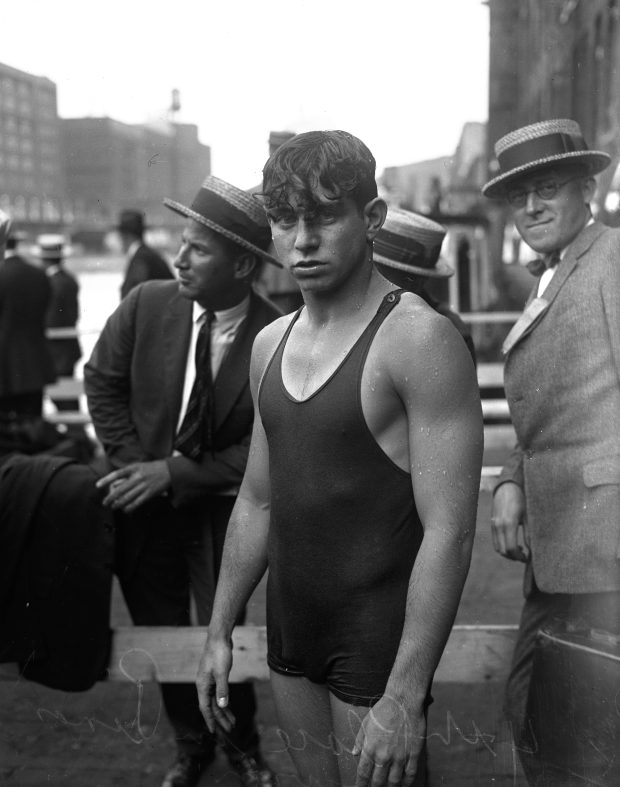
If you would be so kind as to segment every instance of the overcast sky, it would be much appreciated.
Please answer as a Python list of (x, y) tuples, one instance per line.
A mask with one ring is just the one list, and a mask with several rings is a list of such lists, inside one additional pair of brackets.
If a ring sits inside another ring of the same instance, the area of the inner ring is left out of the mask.
[(304, 131), (319, 128), (342, 128), (360, 137), (376, 155), (379, 174), (384, 167), (453, 154), (464, 122), (486, 120), (488, 96), (488, 8), (479, 0), (236, 0), (108, 0), (100, 5), (79, 0), (16, 0), (3, 4), (1, 62), (56, 81), (60, 116), (108, 116), (129, 123), (166, 118), (172, 88), (180, 89), (182, 108), (177, 120), (198, 125), (201, 140), (212, 147), (212, 173), (247, 188), (260, 181), (270, 130)]

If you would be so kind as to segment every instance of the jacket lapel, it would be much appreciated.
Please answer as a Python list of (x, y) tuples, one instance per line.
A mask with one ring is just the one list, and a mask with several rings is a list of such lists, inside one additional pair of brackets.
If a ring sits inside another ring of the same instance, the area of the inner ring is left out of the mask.
[(249, 383), (249, 372), (251, 352), (254, 338), (264, 324), (260, 319), (258, 298), (251, 292), (248, 314), (224, 359), (219, 370), (214, 383), (215, 414), (214, 431), (218, 429), (226, 419), (242, 391)]
[(164, 371), (164, 382), (166, 402), (173, 421), (173, 428), (175, 429), (181, 407), (187, 359), (187, 352), (190, 340), (192, 323), (192, 302), (176, 294), (170, 302), (162, 320), (163, 344), (164, 355), (163, 359)]
[(502, 354), (507, 355), (514, 347), (518, 343), (533, 330), (545, 314), (583, 255), (588, 251), (592, 244), (606, 229), (604, 225), (594, 223), (584, 229), (568, 248), (549, 284), (540, 298), (535, 296), (536, 286), (531, 294), (525, 309), (507, 336), (502, 346)]
[(529, 301), (524, 310), (508, 334), (502, 346), (502, 354), (506, 355), (514, 346), (518, 342), (529, 332), (540, 317), (549, 306), (549, 302), (544, 298), (535, 297)]

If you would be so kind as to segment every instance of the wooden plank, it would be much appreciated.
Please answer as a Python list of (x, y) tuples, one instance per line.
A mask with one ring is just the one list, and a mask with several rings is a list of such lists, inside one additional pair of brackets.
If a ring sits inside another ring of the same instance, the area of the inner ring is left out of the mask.
[(58, 399), (74, 399), (84, 394), (83, 380), (70, 377), (59, 377), (55, 383), (46, 386), (45, 393), (48, 397)]
[(502, 449), (507, 448), (511, 449), (516, 443), (516, 434), (514, 428), (511, 424), (484, 424), (484, 446), (488, 449)]
[(76, 411), (57, 411), (53, 412), (45, 413), (44, 417), (45, 421), (53, 424), (76, 425), (87, 425), (91, 423), (90, 414)]
[(481, 399), (483, 420), (504, 419), (510, 419), (510, 413), (508, 405), (505, 399)]
[(502, 312), (460, 312), (459, 315), (464, 322), (471, 324), (481, 324), (514, 323), (521, 316), (522, 312), (514, 311), (506, 311)]
[(479, 387), (482, 388), (488, 387), (499, 388), (503, 387), (504, 383), (503, 374), (503, 363), (479, 363), (477, 366), (477, 375)]
[(482, 468), (480, 483), (480, 491), (489, 492), (493, 492), (497, 478), (500, 474), (502, 468), (498, 466), (486, 466)]
[(78, 338), (84, 332), (74, 327), (55, 327), (55, 328), (46, 328), (46, 335), (48, 339), (57, 339)]
[[(115, 629), (109, 671), (109, 681), (141, 681), (192, 682), (195, 678), (199, 660), (206, 638), (206, 628), (142, 627)], [(504, 680), (508, 670), (516, 631), (516, 626), (454, 626), (436, 674), (436, 681), (452, 683), (473, 683)], [(236, 629), (233, 637), (234, 655), (231, 682), (242, 682), (246, 680), (268, 680), (269, 674), (266, 659), (266, 632), (263, 626), (241, 626)]]

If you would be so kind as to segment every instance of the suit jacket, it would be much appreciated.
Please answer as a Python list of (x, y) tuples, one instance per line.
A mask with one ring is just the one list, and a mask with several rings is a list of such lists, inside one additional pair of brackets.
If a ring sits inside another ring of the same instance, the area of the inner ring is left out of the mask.
[[(56, 328), (75, 327), (79, 317), (79, 308), (78, 299), (79, 287), (75, 277), (62, 268), (58, 268), (52, 275), (48, 276), (52, 292), (52, 297), (47, 311), (46, 324), (48, 328)], [(78, 338), (68, 338), (64, 339), (53, 339), (50, 343), (57, 375), (72, 376), (75, 363), (81, 358), (81, 348)]]
[(125, 274), (125, 278), (121, 286), (121, 298), (125, 297), (129, 291), (139, 284), (148, 280), (157, 279), (172, 279), (174, 276), (167, 262), (154, 250), (145, 244), (141, 244), (138, 248), (129, 262)]
[[(215, 411), (214, 416), (213, 451), (206, 452), (199, 461), (172, 455), (182, 400), (187, 355), (192, 325), (192, 302), (179, 294), (177, 282), (148, 282), (131, 291), (107, 322), (84, 370), (85, 389), (94, 426), (111, 465), (116, 468), (132, 462), (166, 459), (171, 477), (170, 501), (180, 514), (189, 517), (201, 516), (205, 497), (241, 483), (247, 461), (254, 411), (249, 385), (249, 368), (252, 345), (257, 332), (281, 314), (272, 304), (252, 291), (249, 312), (219, 369), (214, 388)], [(139, 551), (141, 537), (137, 535), (133, 549)]]
[(512, 480), (524, 488), (526, 501), (527, 529), (532, 555), (532, 570), (538, 587), (545, 592), (579, 593), (620, 590), (620, 232), (596, 223), (585, 228), (569, 247), (541, 299), (532, 294), (524, 312), (506, 339), (505, 389), (518, 443), (497, 484)]
[(40, 269), (28, 263), (15, 254), (0, 262), (0, 396), (40, 391), (45, 385), (54, 381), (55, 373), (49, 345), (45, 335), (45, 318), (51, 295), (51, 288), (46, 274)]

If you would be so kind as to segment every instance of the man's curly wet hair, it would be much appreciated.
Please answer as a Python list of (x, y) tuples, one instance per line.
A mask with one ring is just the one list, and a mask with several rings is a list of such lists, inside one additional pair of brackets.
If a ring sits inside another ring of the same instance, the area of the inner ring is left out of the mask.
[(263, 170), (263, 185), (262, 194), (267, 210), (287, 205), (290, 194), (296, 194), (309, 204), (315, 204), (318, 189), (322, 188), (330, 197), (337, 199), (346, 196), (352, 198), (360, 211), (371, 200), (377, 196), (377, 187), (375, 179), (376, 162), (371, 152), (362, 141), (345, 131), (337, 130), (307, 132), (297, 135), (283, 144), (270, 156)]

